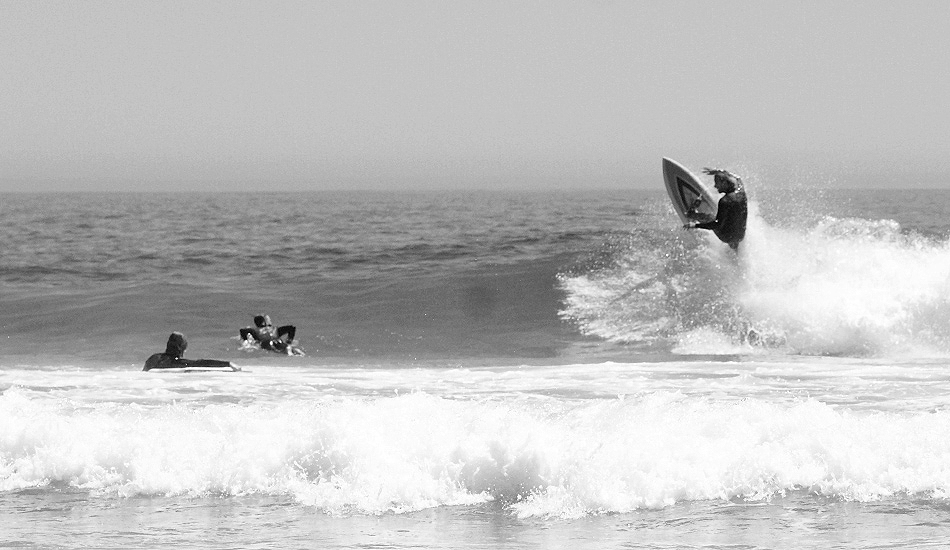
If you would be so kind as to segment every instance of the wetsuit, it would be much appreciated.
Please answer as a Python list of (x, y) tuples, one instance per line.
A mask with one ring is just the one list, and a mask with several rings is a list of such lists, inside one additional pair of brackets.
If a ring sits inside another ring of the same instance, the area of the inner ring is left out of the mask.
[(716, 219), (709, 222), (695, 224), (696, 228), (713, 230), (717, 237), (734, 249), (738, 248), (739, 243), (745, 236), (748, 211), (747, 198), (743, 189), (725, 194), (719, 201)]

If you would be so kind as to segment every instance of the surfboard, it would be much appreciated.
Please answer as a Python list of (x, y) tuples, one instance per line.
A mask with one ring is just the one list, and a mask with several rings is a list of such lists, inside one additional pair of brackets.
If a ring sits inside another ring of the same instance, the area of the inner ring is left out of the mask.
[(239, 372), (243, 369), (239, 366), (231, 364), (227, 366), (200, 366), (184, 367), (154, 368), (146, 372), (188, 373), (197, 372)]
[(717, 202), (698, 178), (677, 162), (663, 157), (662, 162), (664, 181), (674, 209), (684, 224), (691, 222), (705, 222), (715, 219), (717, 211)]

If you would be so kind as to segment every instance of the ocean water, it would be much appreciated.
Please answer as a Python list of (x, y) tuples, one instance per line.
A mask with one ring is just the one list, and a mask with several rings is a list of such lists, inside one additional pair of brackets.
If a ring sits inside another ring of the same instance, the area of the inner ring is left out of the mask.
[[(950, 227), (950, 191), (836, 191), (770, 187), (751, 178), (749, 235), (737, 255), (707, 232), (681, 230), (662, 190), (531, 193), (96, 194), (6, 195), (0, 205), (0, 548), (621, 548), (943, 548), (950, 545)], [(189, 338), (187, 357), (232, 360), (242, 373), (142, 373), (142, 364), (176, 329)], [(236, 333), (259, 312), (297, 328), (298, 358), (240, 346)]]

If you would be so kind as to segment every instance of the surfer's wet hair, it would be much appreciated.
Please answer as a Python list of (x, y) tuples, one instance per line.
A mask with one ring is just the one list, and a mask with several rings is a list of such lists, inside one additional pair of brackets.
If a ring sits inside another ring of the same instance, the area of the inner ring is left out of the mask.
[(742, 186), (742, 182), (740, 177), (726, 170), (715, 168), (704, 168), (703, 171), (705, 174), (712, 175), (717, 181), (721, 179), (727, 182), (731, 188), (730, 191), (734, 191), (740, 189)]
[(263, 327), (268, 326), (272, 324), (272, 322), (268, 315), (261, 314), (254, 316), (254, 323), (256, 327)]
[(183, 356), (184, 352), (187, 348), (187, 341), (182, 333), (178, 332), (172, 332), (167, 341), (165, 354), (180, 358)]

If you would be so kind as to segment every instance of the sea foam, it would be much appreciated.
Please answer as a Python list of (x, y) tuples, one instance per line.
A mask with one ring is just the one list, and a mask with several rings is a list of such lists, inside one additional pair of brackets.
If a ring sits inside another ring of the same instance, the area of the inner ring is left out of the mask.
[(780, 227), (768, 224), (760, 217), (755, 203), (750, 203), (749, 230), (737, 256), (708, 232), (682, 234), (674, 247), (628, 250), (611, 267), (560, 278), (566, 297), (561, 316), (574, 321), (582, 332), (610, 340), (634, 343), (670, 339), (679, 353), (734, 353), (758, 344), (800, 354), (821, 355), (876, 356), (950, 353), (950, 242), (903, 232), (895, 221), (828, 217), (804, 227)]
[(845, 500), (867, 501), (904, 493), (944, 499), (950, 486), (950, 413), (859, 412), (840, 410), (812, 399), (776, 404), (755, 399), (720, 401), (672, 392), (655, 392), (606, 400), (569, 400), (526, 396), (510, 400), (445, 398), (423, 393), (374, 398), (341, 397), (318, 402), (292, 401), (278, 405), (168, 404), (155, 407), (115, 403), (78, 406), (68, 400), (33, 398), (13, 387), (0, 396), (0, 492), (34, 488), (82, 490), (106, 499), (142, 495), (199, 496), (259, 494), (285, 496), (329, 514), (373, 514), (496, 501), (524, 517), (570, 517), (662, 507), (691, 500), (769, 500), (797, 490)]

